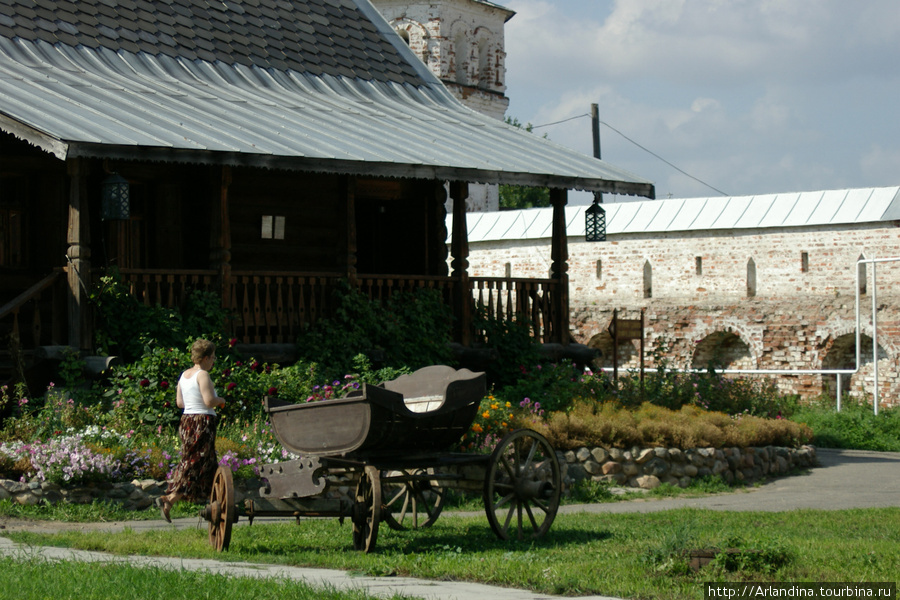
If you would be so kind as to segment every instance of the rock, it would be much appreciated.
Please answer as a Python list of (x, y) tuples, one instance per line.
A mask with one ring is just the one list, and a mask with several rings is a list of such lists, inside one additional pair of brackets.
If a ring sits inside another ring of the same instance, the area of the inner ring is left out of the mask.
[(635, 462), (639, 464), (643, 464), (647, 462), (652, 459), (655, 455), (654, 450), (650, 448), (646, 448), (635, 454)]
[(601, 473), (601, 465), (597, 462), (593, 460), (588, 460), (583, 463), (583, 467), (586, 472), (591, 475), (596, 475)]
[(614, 462), (610, 461), (605, 463), (601, 466), (602, 473), (605, 475), (611, 475), (616, 474), (623, 473), (623, 468), (621, 463)]
[(605, 449), (601, 447), (597, 447), (591, 450), (591, 455), (597, 463), (602, 464), (608, 460), (610, 456), (609, 452)]
[(637, 486), (643, 489), (654, 489), (661, 484), (660, 480), (656, 476), (650, 475), (643, 475), (635, 479)]

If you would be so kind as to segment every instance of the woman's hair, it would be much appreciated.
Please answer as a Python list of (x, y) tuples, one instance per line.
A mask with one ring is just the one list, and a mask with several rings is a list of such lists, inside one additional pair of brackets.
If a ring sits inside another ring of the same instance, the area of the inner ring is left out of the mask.
[(203, 359), (213, 355), (215, 353), (216, 347), (214, 343), (205, 339), (198, 339), (192, 344), (191, 351), (191, 359), (194, 364), (198, 364)]

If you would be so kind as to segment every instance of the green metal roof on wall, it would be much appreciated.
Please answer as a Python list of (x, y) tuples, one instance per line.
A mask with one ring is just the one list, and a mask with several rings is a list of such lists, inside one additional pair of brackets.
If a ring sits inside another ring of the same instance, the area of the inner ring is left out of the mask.
[(226, 0), (219, 2), (197, 0), (0, 0), (0, 128), (64, 159), (78, 156), (243, 165), (318, 172), (544, 186), (654, 196), (652, 183), (629, 172), (472, 111), (458, 102), (414, 55), (367, 0)]

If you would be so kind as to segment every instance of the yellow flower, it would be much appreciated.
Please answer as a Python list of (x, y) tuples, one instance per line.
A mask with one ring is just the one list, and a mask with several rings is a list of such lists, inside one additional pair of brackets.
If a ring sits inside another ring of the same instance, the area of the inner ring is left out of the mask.
[(486, 419), (490, 417), (490, 413), (489, 411), (485, 411), (482, 415), (482, 417)]
[(498, 409), (498, 405), (496, 404), (491, 404), (490, 408), (493, 410), (497, 410)]
[(479, 424), (475, 423), (477, 424), (473, 424), (472, 429), (473, 432), (478, 433), (482, 432), (483, 431), (482, 427)]
[(511, 406), (512, 406), (510, 402), (506, 402), (505, 405), (506, 408), (511, 408)]

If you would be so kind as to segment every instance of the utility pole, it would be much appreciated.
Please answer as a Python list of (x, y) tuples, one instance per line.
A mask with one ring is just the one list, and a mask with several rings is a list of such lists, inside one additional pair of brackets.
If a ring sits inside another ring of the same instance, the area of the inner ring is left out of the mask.
[[(598, 104), (594, 103), (591, 106), (592, 138), (593, 140), (593, 156), (598, 159), (601, 159), (601, 149), (599, 123), (599, 111)], [(596, 191), (594, 194), (596, 200), (600, 203), (602, 203), (602, 193)]]

